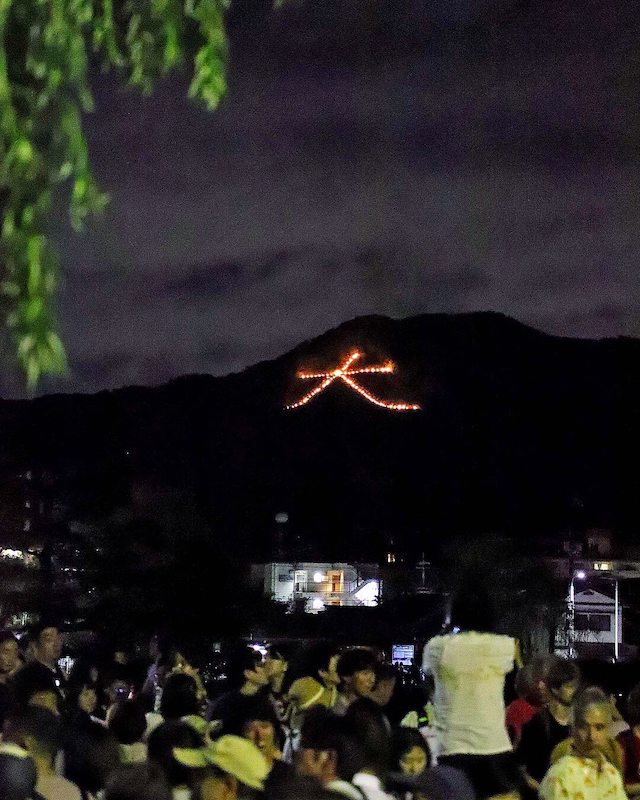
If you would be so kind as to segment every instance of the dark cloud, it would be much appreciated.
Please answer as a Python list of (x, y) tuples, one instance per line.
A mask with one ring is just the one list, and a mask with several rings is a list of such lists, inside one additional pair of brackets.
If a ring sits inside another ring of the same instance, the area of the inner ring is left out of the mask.
[(237, 263), (208, 264), (207, 266), (189, 269), (185, 275), (171, 280), (164, 285), (164, 293), (168, 296), (175, 296), (183, 298), (187, 296), (195, 296), (201, 299), (222, 296), (231, 293), (245, 276), (243, 267)]
[(113, 385), (114, 380), (119, 381), (131, 363), (133, 356), (125, 351), (117, 353), (106, 353), (97, 358), (89, 359), (74, 359), (72, 370), (74, 380), (78, 382), (82, 388), (90, 389), (96, 386), (109, 386)]
[(191, 297), (206, 301), (211, 298), (228, 296), (244, 286), (250, 286), (272, 278), (275, 274), (284, 268), (296, 252), (278, 251), (272, 254), (263, 254), (254, 260), (249, 260), (243, 264), (235, 262), (209, 263), (185, 269), (185, 274), (165, 282), (159, 291), (169, 298), (173, 296), (183, 299)]
[(635, 101), (640, 81), (640, 61), (633, 50), (640, 36), (640, 18), (629, 2), (604, 15), (599, 3), (541, 2), (314, 0), (283, 9), (257, 42), (233, 45), (229, 97), (212, 115), (187, 102), (184, 82), (165, 81), (150, 99), (120, 90), (114, 78), (97, 78), (98, 112), (87, 120), (94, 164), (113, 201), (104, 218), (80, 238), (58, 223), (58, 237), (67, 272), (61, 300), (62, 323), (74, 371), (66, 389), (166, 380), (185, 371), (223, 373), (275, 355), (360, 313), (404, 314), (492, 309), (565, 336), (637, 334), (640, 303), (639, 147), (640, 109)]

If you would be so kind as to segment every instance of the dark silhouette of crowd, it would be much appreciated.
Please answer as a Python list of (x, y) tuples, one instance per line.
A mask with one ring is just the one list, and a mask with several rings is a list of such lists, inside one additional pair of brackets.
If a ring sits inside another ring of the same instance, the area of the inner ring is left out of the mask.
[[(381, 653), (368, 647), (338, 647), (326, 641), (300, 646), (275, 645), (265, 650), (240, 642), (226, 648), (224, 655), (224, 691), (213, 691), (172, 636), (154, 636), (145, 668), (138, 675), (125, 648), (112, 648), (107, 657), (78, 658), (68, 672), (61, 669), (62, 638), (57, 622), (45, 618), (20, 640), (11, 630), (0, 634), (0, 800), (304, 800), (433, 800), (615, 800), (640, 795), (640, 684), (628, 695), (626, 722), (602, 688), (582, 685), (580, 670), (572, 660), (549, 654), (522, 665), (516, 640), (495, 630), (490, 596), (475, 579), (467, 578), (453, 599), (448, 627), (425, 644), (421, 669), (415, 664), (408, 681), (407, 672), (385, 661)], [(517, 698), (505, 707), (505, 679), (515, 671)]]

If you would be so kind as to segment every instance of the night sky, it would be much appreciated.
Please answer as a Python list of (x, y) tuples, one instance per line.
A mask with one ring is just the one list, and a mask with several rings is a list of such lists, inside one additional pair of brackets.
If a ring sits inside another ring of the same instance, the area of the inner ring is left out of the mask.
[[(640, 237), (639, 175), (640, 19), (635, 3), (427, 1), (385, 0), (309, 0), (278, 12), (256, 42), (235, 46), (228, 95), (219, 111), (207, 113), (186, 100), (185, 82), (175, 78), (161, 85), (154, 96), (144, 100), (109, 76), (96, 79), (97, 112), (86, 120), (95, 170), (113, 201), (103, 220), (79, 238), (58, 221), (54, 230), (66, 268), (59, 313), (72, 368), (68, 378), (42, 389), (89, 392), (131, 384), (158, 384), (185, 372), (223, 374), (271, 357), (356, 315), (378, 313), (400, 317), (425, 312), (501, 311), (547, 332), (580, 337), (639, 335)], [(4, 396), (20, 390), (4, 385)]]

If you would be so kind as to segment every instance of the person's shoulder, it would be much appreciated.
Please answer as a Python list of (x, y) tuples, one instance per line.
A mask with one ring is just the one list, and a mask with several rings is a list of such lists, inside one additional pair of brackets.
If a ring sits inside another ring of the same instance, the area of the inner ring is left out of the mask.
[(15, 673), (12, 679), (14, 685), (18, 687), (28, 685), (30, 681), (44, 677), (53, 681), (53, 673), (38, 661), (31, 661), (23, 664)]
[(529, 741), (537, 739), (541, 732), (547, 732), (547, 725), (544, 714), (544, 709), (540, 709), (533, 714), (531, 718), (522, 725), (519, 749), (526, 746)]
[(610, 780), (615, 783), (622, 783), (622, 779), (621, 772), (622, 762), (618, 765), (612, 763), (608, 760), (604, 760), (601, 768), (603, 772), (605, 772)]
[(633, 746), (635, 735), (632, 729), (629, 727), (617, 733), (615, 737), (616, 741), (624, 748), (629, 746)]
[(424, 654), (434, 655), (441, 654), (447, 644), (456, 639), (460, 635), (458, 634), (445, 633), (447, 634), (438, 634), (432, 637), (427, 643), (424, 650)]
[(464, 772), (454, 767), (439, 764), (428, 769), (423, 773), (424, 793), (427, 797), (454, 797), (458, 800), (472, 800), (476, 797), (472, 785)]
[(545, 780), (560, 776), (567, 776), (576, 773), (585, 768), (585, 760), (571, 753), (565, 753), (554, 763), (551, 764), (545, 776)]
[(573, 744), (573, 740), (571, 737), (567, 737), (557, 744), (552, 751), (550, 758), (551, 764), (554, 764), (567, 755), (571, 754), (571, 749)]
[(55, 798), (64, 798), (64, 800), (81, 800), (82, 795), (78, 786), (67, 779), (59, 775), (52, 775), (43, 779), (39, 779), (35, 791), (44, 797)]
[(444, 636), (440, 637), (444, 640), (457, 643), (464, 646), (470, 646), (483, 648), (506, 653), (513, 656), (515, 651), (515, 640), (511, 637), (506, 635), (470, 630)]
[(485, 646), (489, 646), (495, 649), (503, 650), (511, 655), (515, 654), (515, 639), (508, 635), (485, 632), (471, 631), (465, 634), (471, 641), (478, 642)]
[(530, 720), (526, 723), (524, 727), (531, 726), (531, 730), (540, 727), (545, 726), (552, 717), (551, 716), (545, 706), (535, 711)]

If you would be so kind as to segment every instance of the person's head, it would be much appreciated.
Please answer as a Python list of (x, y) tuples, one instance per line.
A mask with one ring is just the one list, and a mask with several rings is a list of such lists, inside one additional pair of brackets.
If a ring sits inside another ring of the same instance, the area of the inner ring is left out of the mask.
[(132, 688), (127, 675), (121, 674), (108, 677), (105, 686), (105, 694), (110, 705), (130, 699)]
[(168, 676), (164, 688), (161, 700), (160, 712), (165, 720), (176, 720), (182, 717), (198, 713), (200, 705), (198, 699), (196, 682), (188, 673), (176, 672)]
[(375, 672), (376, 676), (375, 684), (370, 693), (371, 699), (383, 708), (389, 704), (394, 693), (398, 676), (397, 668), (391, 664), (383, 663), (376, 666)]
[(640, 726), (640, 683), (638, 683), (630, 691), (626, 701), (626, 719), (631, 728), (635, 728)]
[(245, 795), (253, 791), (262, 791), (270, 769), (269, 765), (260, 751), (250, 742), (243, 738), (232, 735), (224, 735), (218, 739), (204, 747), (196, 749), (174, 748), (174, 757), (180, 763), (194, 770), (204, 770), (204, 776), (201, 781), (199, 789), (200, 800), (235, 800), (240, 794)]
[(113, 663), (120, 666), (124, 666), (128, 665), (129, 661), (129, 655), (128, 650), (124, 647), (120, 645), (115, 645), (112, 650), (112, 659)]
[(168, 721), (155, 728), (150, 735), (148, 741), (148, 758), (162, 768), (169, 784), (173, 787), (190, 784), (193, 771), (176, 760), (173, 755), (174, 748), (196, 749), (203, 746), (203, 740), (191, 726), (184, 722), (176, 721)]
[(227, 662), (227, 684), (230, 689), (238, 689), (248, 684), (257, 688), (268, 685), (268, 675), (261, 654), (253, 648), (244, 646), (230, 653)]
[(339, 684), (340, 680), (337, 670), (337, 665), (340, 653), (340, 647), (332, 642), (320, 642), (310, 649), (309, 653), (310, 667), (310, 674), (315, 677), (317, 674), (325, 686), (329, 688), (335, 687)]
[(472, 631), (490, 633), (495, 632), (495, 613), (493, 600), (485, 584), (475, 571), (468, 571), (463, 577), (452, 599), (450, 616), (452, 625), (463, 631)]
[(514, 688), (519, 697), (534, 706), (539, 706), (543, 705), (546, 695), (545, 679), (547, 672), (546, 659), (543, 657), (537, 657), (519, 669), (516, 676)]
[(238, 705), (237, 715), (229, 721), (225, 731), (245, 738), (252, 742), (269, 761), (271, 761), (277, 748), (276, 737), (277, 722), (272, 704), (265, 698), (249, 698)]
[(36, 646), (33, 636), (30, 632), (25, 632), (20, 638), (19, 643), (19, 647), (22, 659), (27, 664), (35, 660)]
[(363, 767), (381, 776), (387, 772), (390, 758), (390, 742), (387, 723), (382, 711), (373, 701), (365, 698), (359, 698), (350, 705), (344, 717), (347, 735), (357, 742), (360, 748), (363, 761)]
[(49, 620), (43, 620), (32, 628), (32, 634), (35, 647), (35, 655), (36, 659), (50, 667), (55, 667), (62, 652), (62, 639), (58, 625), (54, 622)]
[(568, 708), (572, 703), (580, 685), (580, 671), (578, 667), (574, 662), (555, 656), (550, 656), (545, 682), (549, 701), (555, 701)]
[(349, 781), (361, 764), (352, 765), (351, 773), (345, 762), (349, 760), (346, 756), (348, 747), (345, 721), (323, 707), (317, 706), (310, 709), (305, 716), (302, 726), (300, 744), (295, 757), (295, 767), (297, 775), (314, 779), (324, 786), (339, 777)]
[(154, 661), (160, 660), (165, 661), (169, 658), (171, 653), (175, 651), (175, 644), (174, 637), (170, 631), (166, 630), (162, 630), (153, 634), (150, 639), (148, 649), (149, 657)]
[(25, 749), (37, 763), (43, 762), (49, 765), (53, 765), (55, 757), (62, 744), (63, 729), (60, 717), (48, 710), (33, 706), (17, 711), (5, 724), (5, 740), (13, 743)]
[(289, 657), (282, 647), (277, 647), (273, 645), (269, 647), (264, 664), (269, 683), (272, 691), (279, 694), (282, 690), (283, 683), (289, 664)]
[(70, 685), (66, 697), (66, 704), (68, 709), (79, 710), (91, 715), (95, 712), (98, 704), (98, 686), (89, 680), (75, 682)]
[(112, 772), (107, 781), (104, 796), (105, 800), (172, 800), (172, 792), (161, 769), (153, 762), (146, 763), (122, 765)]
[(4, 631), (0, 633), (0, 676), (10, 675), (21, 665), (18, 641), (14, 634), (10, 631)]
[(376, 661), (372, 652), (365, 648), (354, 648), (341, 654), (337, 663), (337, 671), (340, 678), (340, 687), (342, 692), (360, 697), (368, 697), (375, 684), (376, 676), (375, 671)]
[(391, 748), (392, 770), (400, 772), (405, 775), (415, 776), (424, 772), (431, 764), (431, 758), (429, 749), (422, 735), (417, 729), (401, 727), (394, 731), (391, 741)]
[(576, 697), (573, 710), (574, 714), (572, 730), (574, 748), (584, 757), (596, 757), (605, 749), (609, 736), (609, 726), (611, 722), (611, 708), (608, 696), (600, 689), (596, 687), (590, 687), (585, 689)]
[(141, 741), (146, 730), (146, 717), (144, 709), (136, 700), (127, 700), (122, 702), (117, 703), (109, 717), (108, 726), (120, 744), (129, 745)]
[(37, 779), (36, 767), (28, 752), (23, 748), (11, 743), (0, 743), (0, 799), (5, 800), (28, 800), (32, 797)]
[(156, 660), (160, 652), (159, 643), (159, 634), (155, 633), (149, 638), (148, 651), (148, 655), (151, 660), (154, 661)]
[(110, 775), (120, 764), (120, 752), (118, 743), (113, 733), (99, 723), (91, 723), (76, 731), (73, 736), (67, 737), (64, 750), (65, 777), (74, 783), (82, 790), (94, 795), (103, 790)]
[(24, 669), (19, 671), (18, 675), (20, 679), (16, 681), (16, 701), (20, 707), (33, 706), (45, 709), (55, 714), (59, 714), (59, 703), (60, 699), (55, 676), (44, 671), (27, 665)]

